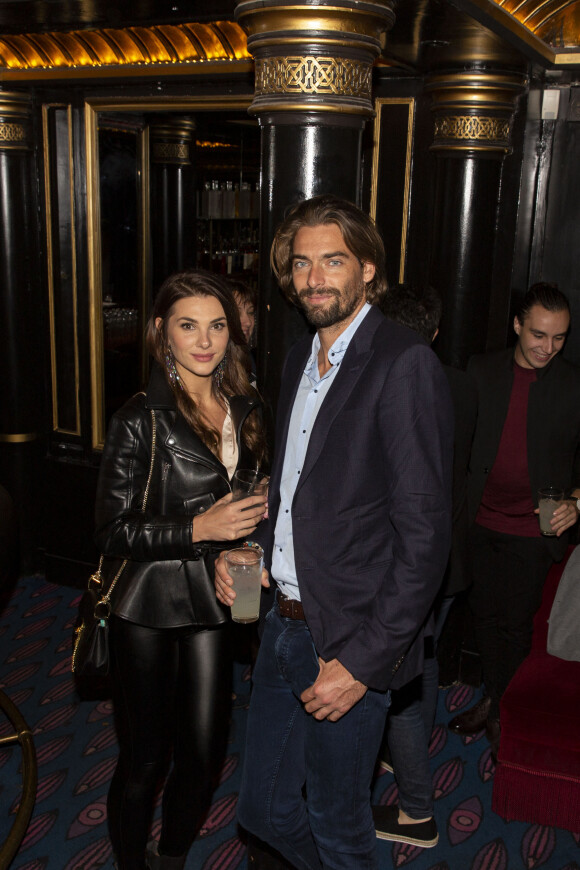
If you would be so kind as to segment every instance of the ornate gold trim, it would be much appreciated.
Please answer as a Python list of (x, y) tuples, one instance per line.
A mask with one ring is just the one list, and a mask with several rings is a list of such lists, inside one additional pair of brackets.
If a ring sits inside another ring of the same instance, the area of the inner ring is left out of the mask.
[(160, 163), (183, 164), (190, 164), (189, 143), (180, 143), (160, 142), (156, 141), (152, 143), (151, 151), (153, 162)]
[(284, 46), (290, 41), (294, 42), (298, 33), (302, 39), (302, 44), (324, 38), (331, 38), (335, 46), (364, 47), (376, 56), (380, 51), (380, 41), (381, 33), (392, 28), (395, 18), (390, 0), (379, 2), (372, 0), (365, 2), (327, 2), (320, 0), (315, 5), (306, 2), (283, 5), (277, 5), (275, 0), (268, 7), (268, 0), (258, 3), (253, 0), (241, 0), (237, 5), (234, 13), (236, 19), (248, 34), (248, 49), (255, 56), (256, 52), (272, 44), (274, 40), (277, 45)]
[[(580, 31), (574, 23), (570, 29), (564, 22), (559, 26), (561, 19), (567, 19), (578, 14), (574, 8), (578, 4), (569, 0), (488, 0), (458, 0), (459, 6), (475, 18), (482, 24), (500, 34), (508, 34), (508, 39), (520, 46), (522, 52), (545, 65), (555, 67), (580, 66), (580, 50), (574, 51), (574, 46), (580, 48)], [(573, 32), (573, 44), (568, 44), (565, 38), (559, 45), (560, 33), (564, 30)], [(544, 9), (544, 17), (535, 23), (532, 16), (538, 13)], [(566, 7), (573, 7), (568, 12)], [(558, 40), (554, 37), (558, 33)]]
[(371, 180), (371, 192), (370, 215), (374, 221), (376, 219), (378, 196), (380, 154), (380, 130), (382, 109), (384, 105), (408, 105), (407, 135), (405, 169), (404, 197), (403, 204), (401, 242), (399, 265), (399, 283), (405, 283), (406, 252), (409, 218), (409, 201), (410, 191), (415, 105), (415, 98), (376, 98), (374, 104), (375, 112), (373, 154)]
[(195, 122), (190, 119), (182, 118), (170, 123), (162, 124), (156, 123), (151, 127), (150, 138), (151, 157), (153, 162), (186, 165), (190, 165), (190, 146), (195, 128)]
[[(50, 351), (51, 359), (51, 383), (53, 431), (80, 436), (81, 432), (80, 417), (78, 323), (78, 295), (75, 217), (73, 144), (72, 129), (72, 106), (65, 104), (44, 104), (42, 108), (45, 209), (47, 252), (47, 274), (49, 305)], [(51, 108), (66, 108), (68, 125), (68, 173), (71, 219), (71, 245), (73, 309), (74, 313), (73, 324), (75, 398), (75, 419), (76, 427), (74, 431), (59, 426), (57, 358), (56, 345), (56, 326), (54, 306), (54, 250), (52, 234), (52, 192), (50, 182), (50, 144), (48, 115)]]
[(303, 101), (271, 100), (266, 97), (260, 97), (255, 100), (248, 110), (250, 115), (261, 115), (283, 111), (285, 114), (290, 113), (306, 114), (315, 112), (317, 115), (336, 114), (347, 117), (353, 115), (362, 118), (371, 118), (375, 115), (370, 100), (367, 106), (360, 101), (348, 103), (344, 100), (331, 102), (327, 97), (325, 101), (307, 98)]
[(29, 150), (30, 146), (29, 138), (30, 134), (29, 124), (31, 112), (31, 104), (30, 95), (13, 92), (0, 92), (0, 151)]
[(87, 239), (89, 286), (90, 361), (91, 387), (92, 443), (93, 449), (102, 449), (104, 445), (105, 430), (104, 411), (104, 373), (103, 369), (104, 349), (102, 306), (102, 276), (99, 184), (98, 133), (98, 112), (88, 100), (85, 105), (86, 190), (87, 208)]
[(483, 141), (489, 143), (498, 143), (505, 147), (509, 147), (510, 129), (510, 123), (508, 119), (473, 115), (464, 115), (460, 116), (439, 116), (435, 118), (435, 139), (448, 139)]
[(26, 140), (26, 130), (24, 126), (17, 123), (10, 122), (6, 123), (0, 123), (0, 149), (5, 150), (27, 150), (28, 146)]
[(523, 92), (527, 79), (524, 74), (494, 70), (462, 69), (438, 73), (428, 76), (425, 88), (432, 98), (435, 117), (434, 141), (431, 148), (437, 150), (445, 149), (508, 152), (510, 147), (511, 121), (518, 97)]
[(49, 73), (54, 77), (70, 76), (83, 77), (90, 71), (101, 77), (114, 67), (117, 75), (121, 69), (126, 76), (128, 68), (135, 68), (138, 75), (151, 74), (153, 68), (157, 71), (165, 68), (201, 65), (249, 60), (245, 34), (238, 24), (228, 21), (218, 21), (205, 24), (194, 22), (185, 24), (127, 28), (26, 34), (1, 34), (0, 39), (0, 66), (4, 71), (3, 78), (14, 77), (26, 72), (36, 78)]
[(327, 96), (344, 96), (369, 99), (371, 92), (372, 64), (351, 59), (309, 55), (305, 56), (272, 57), (256, 59), (255, 68), (255, 93), (257, 97), (274, 94), (303, 94)]
[[(275, 0), (239, 0), (234, 15), (248, 33), (248, 48), (255, 59), (255, 97), (250, 113), (340, 111), (365, 117), (372, 116), (371, 87), (372, 64), (381, 52), (381, 34), (392, 26), (394, 17), (391, 0), (356, 0), (319, 0), (285, 5)], [(291, 101), (297, 96), (305, 97), (303, 102)]]
[(493, 71), (482, 71), (475, 69), (464, 69), (432, 74), (428, 75), (425, 89), (431, 96), (435, 108), (441, 111), (475, 110), (480, 113), (512, 113), (518, 96), (522, 93), (527, 80), (524, 73), (505, 72), (501, 70)]
[(14, 444), (27, 443), (34, 441), (38, 439), (38, 433), (13, 433), (15, 434), (0, 433), (0, 443), (10, 443)]

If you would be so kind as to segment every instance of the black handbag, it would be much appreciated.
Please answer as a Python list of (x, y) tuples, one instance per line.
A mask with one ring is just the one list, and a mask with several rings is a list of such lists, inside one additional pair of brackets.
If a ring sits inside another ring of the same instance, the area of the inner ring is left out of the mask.
[[(72, 657), (72, 672), (79, 677), (103, 677), (108, 675), (110, 665), (108, 620), (111, 610), (110, 601), (111, 595), (128, 561), (125, 558), (114, 576), (107, 591), (104, 590), (105, 583), (103, 576), (104, 555), (101, 554), (97, 570), (89, 578), (88, 587), (82, 597), (79, 607), (79, 624), (77, 628)], [(152, 445), (150, 467), (141, 510), (145, 511), (154, 464), (156, 437), (156, 426), (155, 413), (151, 408), (152, 428)]]

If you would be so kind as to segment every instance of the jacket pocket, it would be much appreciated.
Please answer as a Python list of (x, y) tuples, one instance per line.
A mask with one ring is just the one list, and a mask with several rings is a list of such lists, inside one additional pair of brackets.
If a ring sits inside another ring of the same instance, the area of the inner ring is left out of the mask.
[(189, 515), (196, 515), (204, 512), (210, 508), (216, 501), (214, 493), (204, 493), (184, 500), (184, 512)]

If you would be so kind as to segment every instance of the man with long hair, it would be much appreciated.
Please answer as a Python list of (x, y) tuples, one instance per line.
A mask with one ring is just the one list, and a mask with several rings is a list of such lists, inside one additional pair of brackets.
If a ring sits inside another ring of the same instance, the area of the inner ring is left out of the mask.
[[(278, 229), (272, 247), (272, 266), (284, 293), (302, 309), (316, 333), (297, 343), (286, 359), (278, 405), (276, 452), (270, 481), (268, 522), (260, 524), (253, 538), (263, 546), (276, 598), (266, 618), (253, 679), (243, 780), (239, 800), (239, 820), (246, 829), (271, 844), (299, 870), (377, 868), (376, 839), (370, 803), (370, 787), (389, 702), (389, 689), (412, 679), (422, 668), (424, 624), (441, 581), (449, 550), (453, 414), (446, 380), (438, 360), (428, 346), (412, 332), (384, 318), (377, 306), (386, 290), (383, 243), (371, 219), (351, 203), (327, 194), (296, 204)], [(216, 590), (222, 603), (233, 601), (232, 582), (221, 559), (217, 561)]]

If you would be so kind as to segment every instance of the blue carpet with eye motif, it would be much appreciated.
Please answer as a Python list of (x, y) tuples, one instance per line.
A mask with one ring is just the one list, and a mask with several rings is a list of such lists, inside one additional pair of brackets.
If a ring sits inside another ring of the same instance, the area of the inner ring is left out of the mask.
[[(0, 613), (0, 688), (18, 707), (33, 733), (38, 762), (38, 783), (36, 805), (24, 839), (10, 870), (89, 870), (113, 867), (106, 822), (106, 794), (116, 759), (116, 743), (111, 703), (107, 696), (80, 697), (70, 670), (73, 630), (80, 593), (75, 589), (49, 584), (39, 575), (21, 579)], [(415, 870), (580, 870), (580, 835), (561, 829), (504, 820), (491, 810), (494, 767), (484, 735), (461, 739), (446, 730), (450, 718), (479, 699), (479, 691), (461, 684), (440, 692), (438, 713), (430, 747), (440, 841), (431, 849), (378, 841), (381, 868), (408, 868)], [(247, 866), (245, 840), (236, 823), (236, 807), (250, 687), (250, 668), (245, 663), (234, 664), (234, 696), (228, 753), (210, 812), (188, 858), (186, 870), (236, 870)], [(21, 753), (19, 745), (0, 745), (0, 846), (11, 830), (21, 793)], [(397, 792), (392, 773), (378, 775), (373, 792), (374, 803), (396, 803)], [(13, 729), (0, 713), (0, 739)], [(158, 812), (152, 835), (159, 830)]]

